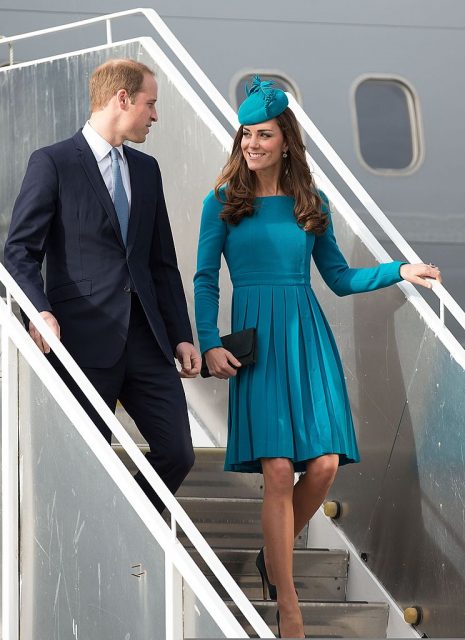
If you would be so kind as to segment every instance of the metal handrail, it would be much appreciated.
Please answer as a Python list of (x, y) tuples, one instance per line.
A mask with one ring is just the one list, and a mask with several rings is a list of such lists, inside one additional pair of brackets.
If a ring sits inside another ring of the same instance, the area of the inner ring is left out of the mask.
[[(274, 635), (216, 555), (208, 543), (187, 514), (139, 449), (131, 437), (106, 404), (72, 357), (3, 265), (0, 263), (0, 282), (5, 286), (7, 293), (7, 305), (11, 307), (11, 295), (43, 336), (67, 371), (80, 388), (137, 467), (143, 474), (170, 512), (173, 535), (175, 537), (177, 525), (179, 525), (215, 576), (260, 637), (274, 637)], [(2, 317), (1, 322), (4, 327), (8, 320)], [(30, 341), (24, 330), (24, 340)], [(216, 609), (219, 604), (212, 602)], [(28, 344), (34, 348), (33, 343)]]
[[(289, 103), (299, 123), (347, 185), (360, 202), (388, 237), (396, 246), (409, 263), (422, 263), (421, 259), (392, 223), (387, 217), (340, 157), (292, 95), (288, 93)], [(448, 310), (465, 330), (465, 312), (442, 284), (436, 281), (431, 281), (433, 291), (440, 301), (440, 312), (439, 317), (444, 325), (444, 307)]]
[[(336, 188), (314, 160), (307, 152), (307, 160), (312, 169), (317, 184), (326, 194), (337, 211), (352, 230), (379, 262), (389, 262), (392, 258)], [(402, 280), (397, 285), (403, 292), (406, 298), (418, 312), (428, 326), (441, 341), (454, 359), (465, 369), (465, 349), (458, 341), (446, 326), (444, 322), (444, 306), (441, 305), (439, 316), (431, 306), (413, 285)], [(442, 287), (440, 294), (449, 304), (448, 309), (455, 309), (455, 314), (459, 315), (464, 312), (446, 290), (434, 280), (429, 279), (434, 291), (435, 287)]]
[(106, 22), (107, 45), (112, 43), (111, 21), (117, 19), (138, 14), (143, 15), (154, 28), (196, 81), (234, 128), (238, 126), (237, 116), (235, 111), (194, 60), (154, 9), (146, 8), (137, 8), (84, 20), (17, 35), (0, 39), (0, 44), (7, 44), (10, 49), (10, 65), (13, 65), (13, 43), (62, 31), (83, 27), (101, 22)]

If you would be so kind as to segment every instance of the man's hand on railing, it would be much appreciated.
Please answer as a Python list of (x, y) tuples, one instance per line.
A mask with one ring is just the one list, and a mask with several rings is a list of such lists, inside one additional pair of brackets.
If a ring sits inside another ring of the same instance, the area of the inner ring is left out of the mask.
[(440, 271), (436, 266), (430, 263), (431, 264), (405, 264), (400, 267), (400, 276), (405, 280), (411, 283), (423, 286), (427, 288), (432, 288), (432, 284), (427, 279), (429, 278), (434, 279), (441, 283), (442, 283), (442, 279)]
[[(48, 344), (45, 340), (32, 322), (29, 322), (29, 333), (34, 341), (42, 352), (47, 354), (50, 352), (50, 348)], [(47, 311), (40, 312), (40, 314), (47, 323), (57, 337), (60, 340), (60, 327), (55, 317), (51, 313)]]

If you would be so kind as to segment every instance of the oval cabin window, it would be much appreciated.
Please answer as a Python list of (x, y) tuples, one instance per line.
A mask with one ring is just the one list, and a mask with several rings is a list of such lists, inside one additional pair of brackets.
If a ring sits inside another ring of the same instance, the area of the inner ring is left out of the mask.
[(407, 85), (399, 80), (379, 78), (369, 78), (359, 83), (355, 91), (355, 105), (358, 134), (358, 144), (361, 157), (364, 163), (372, 170), (382, 173), (397, 173), (410, 172), (418, 162), (420, 157), (418, 117), (413, 93)]

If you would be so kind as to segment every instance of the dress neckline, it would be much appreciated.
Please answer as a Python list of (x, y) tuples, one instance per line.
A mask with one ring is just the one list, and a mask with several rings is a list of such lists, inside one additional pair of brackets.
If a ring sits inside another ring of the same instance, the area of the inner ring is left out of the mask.
[(281, 194), (283, 195), (277, 195), (259, 196), (255, 196), (255, 199), (262, 199), (279, 198), (290, 198), (292, 197), (285, 194)]

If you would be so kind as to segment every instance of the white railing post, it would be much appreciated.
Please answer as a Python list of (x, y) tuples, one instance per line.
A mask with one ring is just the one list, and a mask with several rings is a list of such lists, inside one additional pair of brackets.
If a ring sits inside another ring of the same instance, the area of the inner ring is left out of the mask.
[(165, 627), (166, 625), (165, 636), (165, 640), (174, 640), (174, 605), (173, 601), (174, 573), (174, 567), (170, 557), (165, 552)]
[[(184, 636), (183, 629), (183, 616), (182, 577), (167, 554), (165, 554), (165, 600), (166, 640), (182, 640)], [(171, 535), (174, 544), (177, 540), (177, 525), (175, 516), (171, 513)]]
[[(2, 638), (10, 640), (19, 640), (19, 496), (18, 443), (19, 432), (18, 415), (18, 352), (16, 347), (10, 339), (6, 323), (2, 322), (1, 331), (2, 414)], [(11, 314), (11, 306), (4, 306), (2, 314)]]
[(110, 19), (106, 19), (105, 24), (106, 22), (106, 28), (107, 44), (112, 44), (113, 40), (112, 39), (112, 30), (111, 21)]

